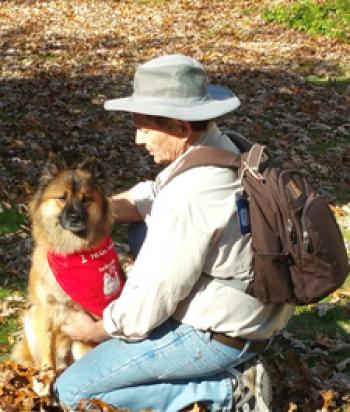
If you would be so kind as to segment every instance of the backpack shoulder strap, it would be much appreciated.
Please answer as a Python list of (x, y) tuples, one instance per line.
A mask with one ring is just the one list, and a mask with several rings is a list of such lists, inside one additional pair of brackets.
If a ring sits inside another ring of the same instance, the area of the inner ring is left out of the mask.
[(241, 134), (237, 132), (224, 128), (223, 131), (224, 134), (229, 137), (229, 138), (237, 147), (241, 153), (244, 153), (249, 151), (253, 145), (253, 143), (251, 142)]
[(236, 171), (240, 168), (241, 164), (241, 156), (237, 154), (225, 149), (208, 146), (196, 146), (187, 154), (179, 164), (168, 177), (165, 182), (161, 185), (164, 186), (170, 182), (174, 178), (180, 174), (188, 170), (196, 167), (205, 166), (213, 166), (229, 168), (233, 169)]

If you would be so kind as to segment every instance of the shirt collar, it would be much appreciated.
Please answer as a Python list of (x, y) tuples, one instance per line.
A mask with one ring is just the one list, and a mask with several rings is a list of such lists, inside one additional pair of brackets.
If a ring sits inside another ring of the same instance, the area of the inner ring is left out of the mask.
[(221, 147), (221, 141), (220, 137), (226, 136), (220, 131), (218, 126), (213, 122), (209, 127), (196, 141), (185, 153), (180, 156), (158, 174), (156, 181), (160, 183), (166, 180), (171, 173), (178, 165), (187, 154), (197, 146), (202, 145), (206, 145), (216, 147)]
[(194, 145), (195, 146), (202, 145), (217, 146), (217, 143), (222, 133), (219, 128), (215, 123), (212, 123), (209, 127), (197, 140)]

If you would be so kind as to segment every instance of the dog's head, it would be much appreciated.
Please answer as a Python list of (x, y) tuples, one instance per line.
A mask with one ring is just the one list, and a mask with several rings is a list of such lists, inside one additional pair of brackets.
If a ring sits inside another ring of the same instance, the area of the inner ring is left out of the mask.
[(96, 180), (92, 172), (82, 167), (74, 169), (63, 169), (55, 165), (49, 165), (46, 169), (41, 178), (39, 189), (34, 196), (30, 206), (30, 210), (33, 227), (33, 233), (37, 242), (46, 241), (49, 247), (59, 252), (66, 253), (89, 247), (97, 243), (110, 232), (112, 220), (108, 201), (101, 186)]

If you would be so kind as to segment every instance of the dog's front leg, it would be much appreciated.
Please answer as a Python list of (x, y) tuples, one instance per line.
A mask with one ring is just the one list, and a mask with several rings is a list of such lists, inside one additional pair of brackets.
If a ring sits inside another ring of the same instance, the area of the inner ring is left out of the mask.
[(42, 370), (51, 368), (55, 371), (54, 352), (54, 338), (53, 334), (51, 317), (48, 316), (44, 307), (36, 305), (31, 308), (31, 318), (33, 330), (37, 342), (36, 349), (38, 352), (35, 357), (38, 366)]

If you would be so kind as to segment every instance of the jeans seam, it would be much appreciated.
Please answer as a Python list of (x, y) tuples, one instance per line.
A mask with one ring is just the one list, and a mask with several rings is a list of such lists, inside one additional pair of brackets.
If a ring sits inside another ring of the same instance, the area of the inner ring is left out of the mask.
[[(225, 382), (227, 389), (227, 395), (223, 403), (224, 403), (224, 411), (226, 411), (228, 412), (232, 410), (233, 396), (233, 390), (232, 381), (229, 375), (225, 381)], [(227, 410), (226, 408), (227, 406)]]

